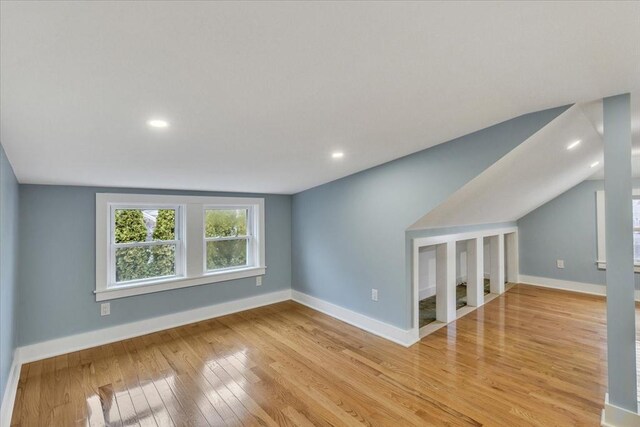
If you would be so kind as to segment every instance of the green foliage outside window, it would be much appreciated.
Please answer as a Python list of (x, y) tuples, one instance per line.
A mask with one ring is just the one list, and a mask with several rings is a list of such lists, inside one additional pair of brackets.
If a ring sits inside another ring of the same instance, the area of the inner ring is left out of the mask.
[[(247, 265), (247, 226), (248, 209), (207, 209), (205, 213), (205, 236), (209, 238), (219, 238), (240, 237), (237, 239), (210, 241), (206, 244), (206, 268), (212, 270)], [(175, 275), (175, 252), (176, 248), (174, 244), (142, 246), (116, 248), (115, 258), (116, 268), (116, 282), (120, 282)], [(155, 218), (155, 226), (150, 234), (145, 223), (145, 215), (143, 209), (117, 209), (115, 213), (115, 243), (126, 243), (154, 241), (171, 241), (176, 239), (175, 220), (176, 211), (172, 209), (159, 209)]]
[[(175, 275), (175, 245), (166, 245), (120, 248), (116, 248), (116, 282), (121, 282), (156, 277)], [(118, 209), (115, 214), (115, 243), (142, 242), (147, 241), (147, 231), (142, 210), (136, 209)], [(171, 209), (158, 210), (155, 227), (152, 236), (153, 241), (170, 240), (175, 240), (175, 210)]]
[(153, 240), (175, 240), (175, 210), (171, 209), (166, 209), (164, 210), (159, 210), (156, 220), (156, 225), (153, 234)]
[(144, 242), (147, 236), (147, 230), (144, 221), (142, 210), (126, 209), (117, 209), (115, 215), (115, 243)]
[(224, 237), (243, 236), (247, 235), (247, 210), (243, 209), (233, 210), (207, 209), (206, 211), (205, 218), (206, 237)]
[[(205, 236), (209, 238), (216, 237), (226, 237), (247, 236), (247, 209), (230, 210), (211, 209), (205, 211)], [(213, 241), (207, 242), (206, 251), (206, 261), (207, 269), (210, 270), (247, 265), (247, 239), (233, 239), (235, 240)]]

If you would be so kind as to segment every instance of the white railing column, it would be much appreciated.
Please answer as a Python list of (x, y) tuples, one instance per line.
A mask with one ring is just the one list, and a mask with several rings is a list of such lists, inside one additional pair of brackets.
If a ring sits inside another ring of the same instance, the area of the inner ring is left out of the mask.
[(506, 248), (505, 248), (507, 269), (506, 274), (506, 281), (510, 283), (519, 283), (519, 269), (518, 244), (517, 233), (509, 233), (505, 235)]
[(484, 301), (484, 261), (483, 238), (475, 238), (467, 241), (467, 301), (468, 305), (477, 307), (483, 305)]
[(456, 319), (456, 249), (455, 242), (446, 242), (441, 244), (436, 245), (436, 320), (448, 323)]
[(490, 292), (496, 294), (502, 294), (505, 290), (505, 275), (504, 264), (505, 260), (504, 255), (504, 234), (500, 234), (490, 237)]

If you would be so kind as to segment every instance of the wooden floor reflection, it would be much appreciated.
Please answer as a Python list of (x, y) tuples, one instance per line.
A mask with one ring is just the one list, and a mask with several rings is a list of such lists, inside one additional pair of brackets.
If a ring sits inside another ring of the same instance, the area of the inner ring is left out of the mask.
[(605, 303), (602, 298), (518, 285), (509, 292), (406, 349), (293, 302), (281, 303), (28, 364), (22, 368), (12, 424), (17, 426), (124, 425), (159, 426), (182, 425), (301, 425), (364, 425), (389, 426), (412, 425), (501, 425), (505, 426), (598, 425), (606, 387)]

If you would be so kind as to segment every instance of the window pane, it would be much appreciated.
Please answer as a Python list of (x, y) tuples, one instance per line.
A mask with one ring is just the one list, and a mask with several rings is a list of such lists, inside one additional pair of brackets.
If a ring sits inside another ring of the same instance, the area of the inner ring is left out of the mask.
[(239, 239), (237, 240), (233, 240), (211, 241), (207, 242), (207, 247), (206, 260), (207, 270), (213, 270), (232, 267), (243, 266), (247, 265), (247, 239)]
[(640, 227), (640, 199), (634, 199), (632, 200), (633, 212), (633, 226), (636, 227)]
[(175, 209), (117, 209), (115, 212), (115, 243), (141, 242), (175, 240)]
[(634, 233), (634, 259), (635, 263), (640, 263), (640, 233), (635, 232), (637, 233)]
[(205, 237), (210, 238), (243, 236), (247, 235), (247, 223), (248, 209), (242, 209), (224, 210), (220, 209), (207, 209), (205, 212)]
[(143, 246), (123, 248), (116, 248), (115, 258), (116, 268), (116, 282), (122, 282), (166, 276), (172, 276), (176, 274), (175, 268), (176, 260), (175, 253), (176, 249), (175, 245), (157, 245), (153, 246)]

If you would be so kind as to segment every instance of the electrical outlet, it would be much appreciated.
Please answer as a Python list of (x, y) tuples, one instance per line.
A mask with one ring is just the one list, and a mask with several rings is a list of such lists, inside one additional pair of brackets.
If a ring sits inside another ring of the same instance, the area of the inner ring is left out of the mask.
[(102, 303), (101, 306), (101, 316), (105, 316), (110, 315), (110, 303)]
[(262, 276), (256, 276), (256, 286), (261, 286), (262, 284)]
[(376, 289), (372, 289), (371, 292), (371, 299), (374, 301), (378, 301), (378, 290)]
[(562, 269), (564, 269), (565, 268), (564, 261), (565, 260), (559, 259), (557, 261), (557, 268)]

